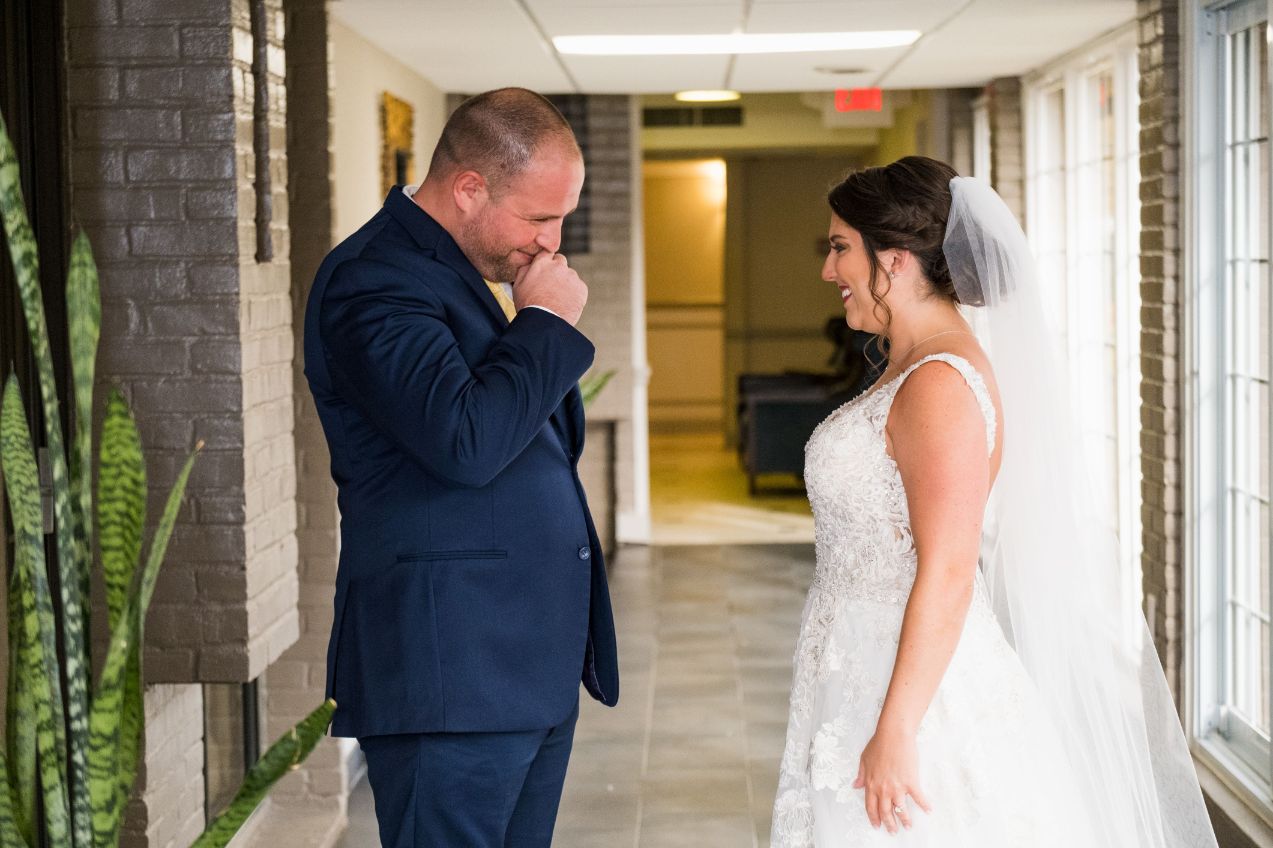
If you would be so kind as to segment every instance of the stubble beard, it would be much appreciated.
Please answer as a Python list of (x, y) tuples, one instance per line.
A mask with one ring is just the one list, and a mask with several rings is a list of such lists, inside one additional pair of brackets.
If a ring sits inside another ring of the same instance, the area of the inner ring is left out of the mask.
[(461, 233), (463, 241), (460, 246), (465, 255), (484, 278), (492, 282), (511, 283), (516, 279), (517, 267), (512, 261), (511, 256), (514, 251), (495, 243), (484, 226), (483, 220), (479, 219), (465, 225)]

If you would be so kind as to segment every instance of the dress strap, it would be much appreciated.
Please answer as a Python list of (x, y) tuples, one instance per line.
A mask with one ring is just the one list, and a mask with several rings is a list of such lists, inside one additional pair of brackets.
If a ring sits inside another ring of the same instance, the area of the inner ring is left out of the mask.
[(996, 411), (988, 389), (980, 372), (967, 360), (955, 354), (944, 352), (925, 356), (908, 367), (900, 376), (897, 382), (897, 390), (908, 376), (921, 366), (932, 361), (943, 361), (961, 374), (972, 391), (985, 419), (988, 455), (993, 453), (996, 441), (997, 421)]

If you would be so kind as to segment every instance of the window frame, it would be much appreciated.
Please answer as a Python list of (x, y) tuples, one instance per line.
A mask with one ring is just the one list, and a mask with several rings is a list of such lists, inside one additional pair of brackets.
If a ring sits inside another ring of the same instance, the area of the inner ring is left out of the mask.
[[(1268, 825), (1273, 825), (1273, 746), (1245, 723), (1234, 723), (1226, 705), (1230, 685), (1227, 637), (1228, 572), (1231, 560), (1226, 461), (1231, 449), (1231, 422), (1226, 384), (1229, 306), (1224, 283), (1226, 200), (1225, 122), (1228, 118), (1224, 40), (1230, 33), (1273, 18), (1273, 0), (1190, 0), (1185, 16), (1182, 99), (1182, 161), (1193, 165), (1183, 169), (1183, 272), (1185, 276), (1182, 346), (1186, 377), (1183, 392), (1184, 575), (1186, 640), (1182, 702), (1185, 725), (1195, 757)], [(1237, 23), (1226, 27), (1221, 15), (1236, 13)], [(1270, 166), (1267, 190), (1273, 193), (1273, 170)]]
[[(1140, 220), (1139, 187), (1139, 89), (1137, 25), (1134, 21), (1028, 74), (1024, 79), (1027, 233), (1037, 252), (1040, 222), (1045, 219), (1040, 188), (1046, 166), (1047, 99), (1060, 93), (1063, 111), (1060, 142), (1064, 157), (1064, 293), (1065, 325), (1058, 339), (1067, 362), (1078, 361), (1085, 344), (1079, 322), (1070, 317), (1088, 315), (1081, 287), (1072, 282), (1084, 278), (1084, 263), (1090, 260), (1090, 248), (1084, 250), (1081, 220), (1090, 191), (1083, 169), (1090, 166), (1084, 147), (1094, 128), (1089, 83), (1102, 72), (1109, 71), (1114, 85), (1115, 159), (1115, 218), (1114, 257), (1116, 279), (1113, 302), (1117, 357), (1112, 386), (1116, 392), (1113, 413), (1114, 434), (1117, 440), (1117, 523), (1123, 592), (1140, 599), (1142, 538), (1140, 452), (1140, 273), (1138, 268)], [(1140, 617), (1135, 615), (1127, 624), (1128, 640), (1140, 638)], [(1071, 395), (1080, 398), (1082, 373), (1069, 374)], [(1134, 285), (1118, 285), (1128, 275)]]

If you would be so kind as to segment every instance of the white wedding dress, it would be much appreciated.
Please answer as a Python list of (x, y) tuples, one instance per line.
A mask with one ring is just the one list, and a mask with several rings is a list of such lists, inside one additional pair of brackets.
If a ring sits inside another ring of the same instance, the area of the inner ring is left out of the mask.
[(958, 646), (921, 724), (917, 737), (920, 785), (933, 809), (929, 815), (907, 800), (914, 828), (893, 834), (872, 828), (866, 815), (863, 790), (853, 788), (862, 751), (874, 732), (893, 669), (906, 602), (917, 573), (905, 491), (897, 467), (886, 451), (884, 429), (893, 399), (906, 378), (923, 364), (940, 360), (963, 375), (985, 415), (988, 453), (996, 440), (996, 411), (980, 374), (964, 359), (947, 353), (923, 358), (893, 380), (836, 410), (815, 430), (806, 447), (805, 477), (816, 524), (816, 572), (805, 609), (795, 657), (789, 723), (772, 823), (771, 848), (842, 848), (879, 845), (900, 848), (1080, 848), (1094, 844), (1091, 819), (1079, 800), (1074, 773), (1031, 682), (995, 618), (980, 573)]

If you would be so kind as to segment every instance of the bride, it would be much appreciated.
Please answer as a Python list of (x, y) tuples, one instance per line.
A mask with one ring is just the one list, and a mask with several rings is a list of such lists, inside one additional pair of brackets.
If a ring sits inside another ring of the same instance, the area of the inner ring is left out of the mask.
[[(909, 157), (850, 175), (830, 192), (830, 247), (822, 277), (838, 287), (848, 325), (888, 339), (888, 365), (875, 386), (825, 419), (806, 445), (806, 480), (816, 523), (817, 565), (796, 652), (789, 722), (772, 825), (772, 848), (888, 845), (939, 848), (1199, 848), (1216, 845), (1176, 712), (1135, 600), (1120, 597), (1114, 541), (1101, 516), (1089, 513), (1061, 375), (1057, 372), (1024, 235), (994, 190), (930, 158)], [(1131, 615), (1137, 615), (1136, 639), (1127, 635)]]

